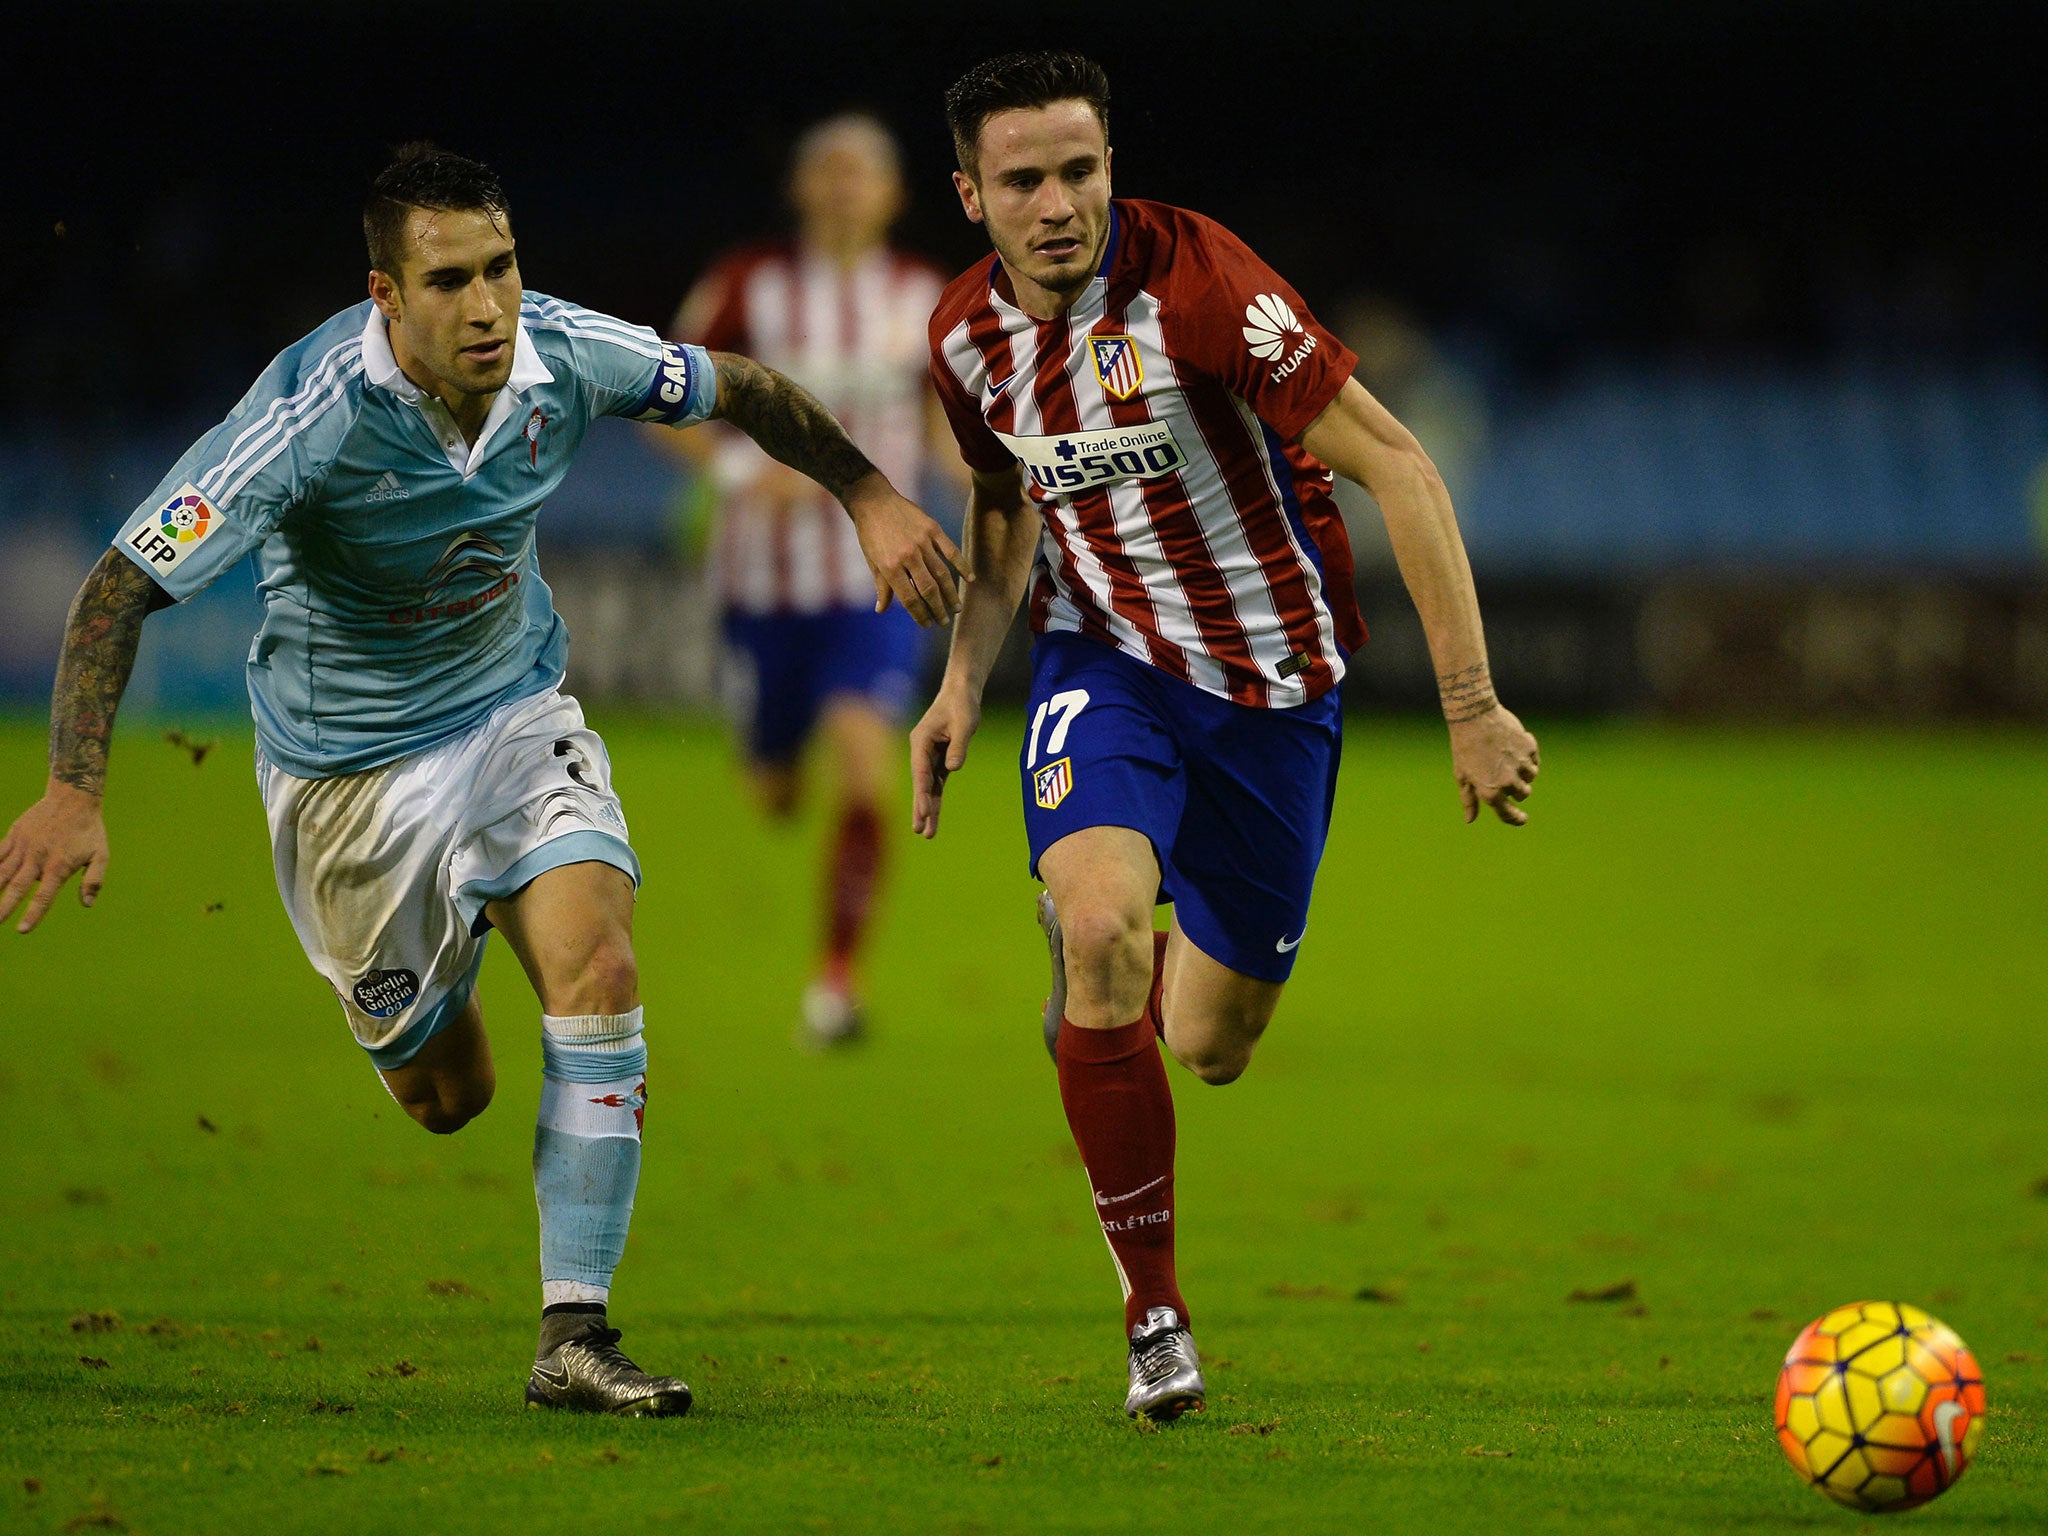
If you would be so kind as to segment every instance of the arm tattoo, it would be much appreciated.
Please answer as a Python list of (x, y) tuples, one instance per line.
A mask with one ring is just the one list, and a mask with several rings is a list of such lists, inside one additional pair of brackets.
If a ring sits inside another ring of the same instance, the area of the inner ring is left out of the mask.
[(1439, 675), (1437, 679), (1442, 706), (1447, 723), (1456, 724), (1478, 719), (1497, 707), (1488, 663), (1482, 662), (1464, 669)]
[(745, 432), (770, 456), (818, 482), (842, 502), (852, 486), (876, 469), (852, 442), (841, 425), (819, 401), (788, 378), (748, 358), (731, 353), (713, 352), (717, 384), (717, 399), (713, 414)]
[(94, 794), (103, 794), (111, 733), (118, 704), (128, 682), (138, 650), (143, 619), (149, 612), (172, 603), (172, 598), (143, 571), (117, 551), (108, 550), (92, 569), (71, 605), (52, 699), (50, 769), (53, 778)]

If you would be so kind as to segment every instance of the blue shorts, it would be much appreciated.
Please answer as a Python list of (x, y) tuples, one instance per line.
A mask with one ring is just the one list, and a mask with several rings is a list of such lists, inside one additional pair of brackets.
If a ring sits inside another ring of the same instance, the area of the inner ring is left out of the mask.
[(1097, 826), (1131, 827), (1150, 838), (1162, 872), (1159, 901), (1173, 903), (1180, 927), (1203, 952), (1239, 973), (1278, 983), (1289, 976), (1304, 934), (1313, 881), (1327, 837), (1341, 750), (1342, 714), (1337, 689), (1293, 710), (1255, 708), (1219, 698), (1100, 643), (1067, 634), (1047, 634), (1036, 641), (1026, 736), (1020, 760), (1032, 873), (1044, 851), (1070, 833)]
[(731, 698), (755, 760), (780, 764), (798, 756), (826, 701), (843, 695), (860, 698), (891, 718), (901, 718), (911, 706), (921, 679), (925, 650), (923, 633), (909, 614), (894, 604), (882, 615), (858, 607), (837, 607), (813, 613), (757, 614), (728, 610), (723, 623), (733, 672)]

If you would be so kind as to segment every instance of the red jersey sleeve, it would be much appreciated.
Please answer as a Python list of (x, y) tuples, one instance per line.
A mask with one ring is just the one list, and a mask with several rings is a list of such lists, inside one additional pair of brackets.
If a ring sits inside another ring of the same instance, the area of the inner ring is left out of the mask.
[(964, 462), (972, 469), (990, 474), (1011, 468), (1017, 461), (989, 427), (979, 408), (977, 392), (983, 388), (988, 374), (987, 363), (973, 337), (968, 320), (975, 296), (986, 294), (985, 262), (948, 286), (930, 319), (928, 330), (931, 381)]
[(1172, 258), (1167, 307), (1177, 322), (1169, 346), (1175, 358), (1216, 378), (1249, 404), (1260, 420), (1292, 443), (1337, 395), (1357, 365), (1357, 356), (1313, 316), (1297, 292), (1237, 237), (1212, 220), (1185, 213)]

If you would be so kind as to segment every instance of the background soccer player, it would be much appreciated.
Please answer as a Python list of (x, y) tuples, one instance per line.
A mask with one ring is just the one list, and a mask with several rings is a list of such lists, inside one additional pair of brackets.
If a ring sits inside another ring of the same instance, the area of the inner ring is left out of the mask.
[[(804, 997), (802, 1038), (820, 1046), (856, 1038), (862, 1029), (858, 969), (886, 853), (881, 807), (898, 770), (896, 734), (918, 684), (925, 652), (919, 629), (899, 608), (876, 613), (874, 590), (850, 524), (825, 492), (736, 432), (685, 435), (675, 440), (714, 478), (721, 510), (713, 571), (728, 649), (730, 691), (744, 723), (750, 774), (764, 809), (778, 820), (793, 816), (799, 804), (804, 752), (815, 735), (828, 746), (834, 808), (823, 881), (825, 914), (814, 978)], [(684, 300), (673, 327), (677, 338), (755, 356), (815, 392), (897, 486), (916, 487), (931, 464), (960, 475), (928, 382), (923, 330), (944, 280), (928, 263), (888, 244), (905, 199), (897, 145), (886, 127), (868, 114), (849, 112), (814, 124), (795, 143), (787, 190), (799, 224), (794, 238), (741, 247), (719, 260)]]
[[(1227, 230), (1193, 212), (1111, 196), (1107, 77), (1089, 59), (1063, 53), (1003, 56), (969, 72), (946, 94), (964, 212), (986, 228), (996, 252), (949, 285), (929, 328), (933, 378), (974, 481), (965, 535), (972, 571), (940, 693), (912, 734), (916, 828), (936, 834), (944, 779), (963, 764), (985, 682), (1029, 578), (1036, 647), (1022, 770), (1028, 838), (1055, 969), (1045, 1020), (1066, 1111), (1123, 1284), (1130, 1350), (1127, 1412), (1170, 1419), (1206, 1394), (1174, 1270), (1174, 1109), (1155, 1037), (1206, 1083), (1230, 1083), (1245, 1070), (1295, 961), (1329, 820), (1343, 726), (1338, 692), (1347, 653), (1363, 641), (1342, 525), (1328, 496), (1332, 467), (1374, 494), (1431, 646), (1467, 821), (1486, 803), (1513, 825), (1538, 771), (1537, 743), (1494, 698), (1475, 593), (1451, 505), (1424, 450), (1349, 374), (1356, 361), (1285, 283)], [(1174, 904), (1170, 934), (1151, 931), (1157, 902)]]
[(850, 511), (876, 580), (926, 623), (944, 619), (955, 602), (950, 542), (866, 460), (827, 411), (789, 380), (745, 358), (662, 341), (652, 331), (523, 290), (504, 193), (485, 166), (427, 146), (412, 146), (375, 180), (364, 216), (372, 295), (281, 353), (222, 425), (196, 442), (118, 534), (73, 603), (53, 697), (49, 785), (0, 842), (0, 916), (29, 898), (19, 930), (32, 930), (73, 872), (90, 907), (109, 859), (101, 808), (111, 729), (148, 613), (194, 595), (253, 551), (265, 613), (247, 671), (279, 890), (310, 961), (337, 992), (352, 1030), (398, 1103), (428, 1131), (453, 1133), (489, 1105), (496, 1081), (474, 985), (489, 930), (503, 931), (543, 1005), (544, 1080), (533, 1154), (545, 1305), (527, 1399), (535, 1405), (645, 1414), (682, 1413), (691, 1395), (678, 1379), (645, 1375), (619, 1352), (605, 1312), (639, 1177), (646, 1057), (631, 921), (639, 870), (603, 744), (560, 688), (568, 643), (535, 560), (535, 518), (599, 416), (681, 425), (721, 418), (829, 489)]

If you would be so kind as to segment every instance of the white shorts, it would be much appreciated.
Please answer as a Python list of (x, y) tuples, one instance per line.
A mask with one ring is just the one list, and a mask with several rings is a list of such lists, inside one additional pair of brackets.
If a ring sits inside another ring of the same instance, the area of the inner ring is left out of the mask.
[(400, 1066), (460, 1013), (472, 991), (490, 924), (482, 913), (486, 902), (511, 896), (547, 870), (588, 860), (609, 864), (641, 879), (605, 749), (573, 698), (552, 690), (502, 706), (466, 733), (418, 754), (358, 773), (312, 780), (291, 776), (257, 753), (257, 778), (267, 813), (280, 894), (309, 961), (336, 991), (357, 1040), (380, 1070)]

